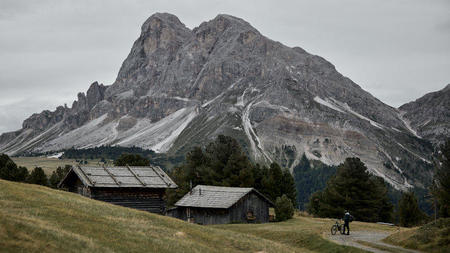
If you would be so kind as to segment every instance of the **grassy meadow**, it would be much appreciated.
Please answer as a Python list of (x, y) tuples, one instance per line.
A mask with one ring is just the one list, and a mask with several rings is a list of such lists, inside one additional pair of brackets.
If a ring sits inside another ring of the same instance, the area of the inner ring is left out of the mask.
[(409, 230), (405, 230), (391, 235), (384, 240), (387, 243), (394, 244), (402, 247), (428, 252), (450, 252), (450, 218), (443, 219), (438, 219), (437, 222), (431, 222), (423, 226), (414, 228)]
[[(43, 157), (10, 157), (18, 166), (22, 166), (26, 167), (30, 171), (36, 167), (40, 167), (43, 169), (47, 176), (50, 176), (53, 171), (59, 166), (64, 167), (66, 164), (71, 165), (77, 165), (76, 159), (63, 159)], [(98, 166), (100, 161), (99, 159), (85, 159), (88, 163), (84, 165), (93, 166)]]
[[(338, 245), (326, 239), (323, 234), (328, 233), (333, 221), (328, 219), (318, 219), (297, 216), (293, 219), (286, 222), (263, 224), (241, 224), (214, 226), (204, 226), (188, 223), (172, 218), (112, 205), (82, 197), (76, 194), (55, 190), (41, 186), (0, 180), (0, 248), (2, 252), (167, 252), (365, 252), (351, 247)], [(356, 222), (353, 229), (388, 229), (384, 226)]]
[[(279, 242), (292, 247), (302, 247), (314, 252), (365, 252), (357, 248), (338, 246), (326, 238), (330, 233), (330, 227), (336, 220), (319, 218), (313, 218), (306, 216), (302, 216), (297, 214), (294, 219), (283, 222), (252, 225), (242, 224), (216, 225), (214, 227), (239, 233), (253, 235), (262, 238)], [(398, 230), (398, 227), (387, 226), (378, 224), (361, 222), (354, 221), (351, 225), (352, 232), (359, 231), (379, 231), (394, 232)]]

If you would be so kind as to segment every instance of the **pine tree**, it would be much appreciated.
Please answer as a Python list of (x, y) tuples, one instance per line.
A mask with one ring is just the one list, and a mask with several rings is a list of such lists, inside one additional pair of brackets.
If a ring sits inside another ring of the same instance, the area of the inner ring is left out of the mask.
[(288, 169), (284, 169), (283, 172), (281, 184), (282, 192), (282, 194), (287, 196), (291, 201), (295, 208), (296, 206), (297, 208), (297, 195), (295, 183), (293, 176), (291, 174)]
[(450, 138), (445, 144), (441, 146), (440, 151), (439, 158), (439, 162), (437, 162), (436, 170), (434, 178), (434, 183), (432, 187), (431, 191), (433, 195), (438, 202), (439, 206), (439, 214), (441, 218), (450, 217)]
[(326, 165), (318, 161), (315, 162), (314, 168), (304, 154), (303, 154), (298, 165), (294, 167), (293, 171), (297, 194), (297, 199), (298, 207), (301, 211), (306, 209), (306, 205), (309, 201), (311, 195), (318, 190), (322, 190), (326, 187), (326, 183), (332, 175), (333, 176), (336, 172), (336, 167)]
[(71, 169), (71, 165), (65, 165), (65, 167), (63, 168), (59, 166), (55, 171), (53, 171), (51, 176), (49, 179), (50, 188), (51, 187), (56, 189), (59, 183), (69, 171)]
[[(136, 154), (122, 154), (119, 158), (114, 161), (114, 165), (117, 166), (148, 166), (150, 165), (150, 161), (146, 158), (145, 158), (140, 155)], [(85, 161), (85, 165), (87, 162), (88, 161)]]
[(407, 192), (402, 194), (402, 197), (399, 204), (399, 221), (401, 226), (409, 227), (417, 225), (420, 223), (424, 216), (424, 215), (420, 209), (419, 209), (417, 200), (414, 193), (412, 192)]
[(309, 210), (314, 211), (316, 216), (339, 218), (343, 215), (345, 210), (350, 210), (351, 214), (357, 219), (363, 221), (378, 221), (382, 219), (389, 219), (392, 209), (387, 198), (387, 190), (385, 185), (378, 179), (368, 173), (365, 165), (357, 158), (347, 158), (343, 164), (339, 165), (336, 175), (332, 177), (328, 180), (327, 185), (323, 192), (314, 194), (310, 201)]

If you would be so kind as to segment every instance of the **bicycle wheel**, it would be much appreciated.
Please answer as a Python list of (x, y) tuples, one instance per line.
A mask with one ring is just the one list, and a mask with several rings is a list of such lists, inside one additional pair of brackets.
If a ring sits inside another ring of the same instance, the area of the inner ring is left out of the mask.
[(331, 234), (334, 235), (335, 235), (338, 229), (336, 225), (333, 225), (331, 228)]

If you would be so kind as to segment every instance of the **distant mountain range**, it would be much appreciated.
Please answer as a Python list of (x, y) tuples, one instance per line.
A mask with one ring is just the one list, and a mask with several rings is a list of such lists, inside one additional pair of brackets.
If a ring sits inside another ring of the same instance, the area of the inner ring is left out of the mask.
[(206, 144), (219, 134), (230, 135), (239, 141), (254, 161), (264, 163), (275, 161), (290, 169), (297, 164), (303, 153), (310, 159), (319, 160), (327, 164), (338, 164), (347, 157), (356, 156), (366, 163), (371, 172), (383, 178), (398, 189), (406, 189), (412, 185), (423, 187), (432, 176), (431, 155), (433, 146), (449, 135), (449, 87), (402, 106), (398, 109), (388, 106), (339, 73), (331, 63), (298, 47), (291, 48), (265, 37), (243, 19), (223, 14), (190, 30), (174, 14), (156, 13), (143, 24), (141, 34), (134, 43), (130, 53), (123, 63), (115, 82), (110, 87), (94, 82), (85, 94), (81, 92), (71, 108), (60, 106), (54, 111), (44, 111), (25, 120), (21, 130), (2, 134), (0, 138), (0, 151), (11, 155), (32, 152), (56, 151), (72, 147), (83, 148), (105, 145), (135, 146), (175, 155), (183, 155), (193, 147)]

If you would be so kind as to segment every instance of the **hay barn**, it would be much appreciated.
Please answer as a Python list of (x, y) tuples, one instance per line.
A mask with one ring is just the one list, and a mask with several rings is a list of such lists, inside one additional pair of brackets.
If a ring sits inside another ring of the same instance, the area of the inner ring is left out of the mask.
[(208, 225), (213, 224), (244, 223), (264, 223), (269, 221), (269, 207), (273, 206), (272, 202), (262, 194), (252, 188), (226, 187), (199, 185), (194, 188), (175, 204), (175, 208), (169, 209), (167, 215), (193, 223)]
[(162, 169), (156, 166), (142, 167), (127, 166), (123, 167), (84, 167), (78, 166), (72, 168), (66, 175), (59, 184), (58, 187), (94, 199), (99, 200), (126, 207), (162, 214), (166, 212), (165, 191), (167, 189), (177, 188), (177, 186)]

